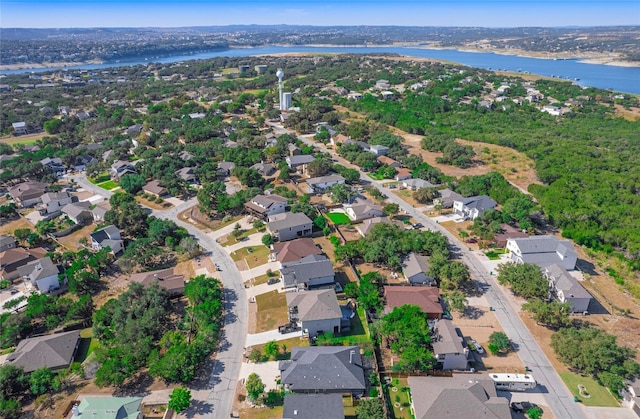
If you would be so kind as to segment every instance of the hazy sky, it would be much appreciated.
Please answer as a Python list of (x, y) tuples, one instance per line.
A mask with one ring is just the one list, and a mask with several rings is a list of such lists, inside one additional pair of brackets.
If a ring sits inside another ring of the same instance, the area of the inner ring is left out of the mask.
[(0, 0), (0, 27), (29, 27), (33, 28), (52, 27), (172, 27), (206, 25), (258, 24), (350, 25), (474, 26), (499, 27), (528, 26), (553, 26), (640, 25), (640, 0), (597, 1), (593, 0), (513, 0), (509, 1), (453, 0), (377, 0), (373, 1), (357, 0), (308, 0), (286, 1), (247, 0), (6, 0)]

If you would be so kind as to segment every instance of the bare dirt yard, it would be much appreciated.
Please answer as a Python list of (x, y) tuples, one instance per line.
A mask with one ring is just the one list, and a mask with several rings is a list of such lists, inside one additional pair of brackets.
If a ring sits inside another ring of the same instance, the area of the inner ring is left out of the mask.
[(34, 231), (33, 225), (27, 221), (23, 216), (19, 218), (15, 219), (7, 222), (3, 220), (0, 224), (0, 234), (6, 234), (13, 235), (14, 231), (18, 229), (22, 229), (27, 228)]

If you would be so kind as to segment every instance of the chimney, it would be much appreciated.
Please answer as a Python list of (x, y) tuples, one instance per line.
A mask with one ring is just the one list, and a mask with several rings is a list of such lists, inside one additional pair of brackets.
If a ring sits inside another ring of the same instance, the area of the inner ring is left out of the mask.
[(355, 350), (351, 350), (350, 352), (350, 356), (349, 363), (352, 364), (353, 364), (353, 357), (355, 354)]

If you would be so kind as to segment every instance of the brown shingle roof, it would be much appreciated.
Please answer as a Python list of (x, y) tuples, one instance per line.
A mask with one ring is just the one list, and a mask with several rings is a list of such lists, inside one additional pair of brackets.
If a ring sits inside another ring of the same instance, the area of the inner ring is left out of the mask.
[(323, 253), (315, 244), (311, 238), (301, 238), (290, 241), (277, 243), (273, 244), (273, 252), (276, 256), (277, 260), (282, 263), (292, 262), (310, 255), (319, 255)]

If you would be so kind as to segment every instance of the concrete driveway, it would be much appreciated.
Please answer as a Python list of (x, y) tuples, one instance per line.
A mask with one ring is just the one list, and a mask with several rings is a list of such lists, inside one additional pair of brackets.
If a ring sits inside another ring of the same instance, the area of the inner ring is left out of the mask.
[(289, 333), (281, 333), (276, 330), (272, 330), (268, 331), (255, 334), (247, 334), (246, 345), (247, 347), (264, 344), (270, 341), (277, 341), (284, 340), (296, 337), (302, 337), (302, 330), (297, 331)]
[(251, 373), (256, 373), (265, 385), (265, 391), (273, 390), (277, 389), (277, 378), (280, 374), (278, 367), (278, 361), (269, 361), (271, 362), (257, 363), (242, 363), (239, 376), (242, 384), (246, 383), (246, 380)]

